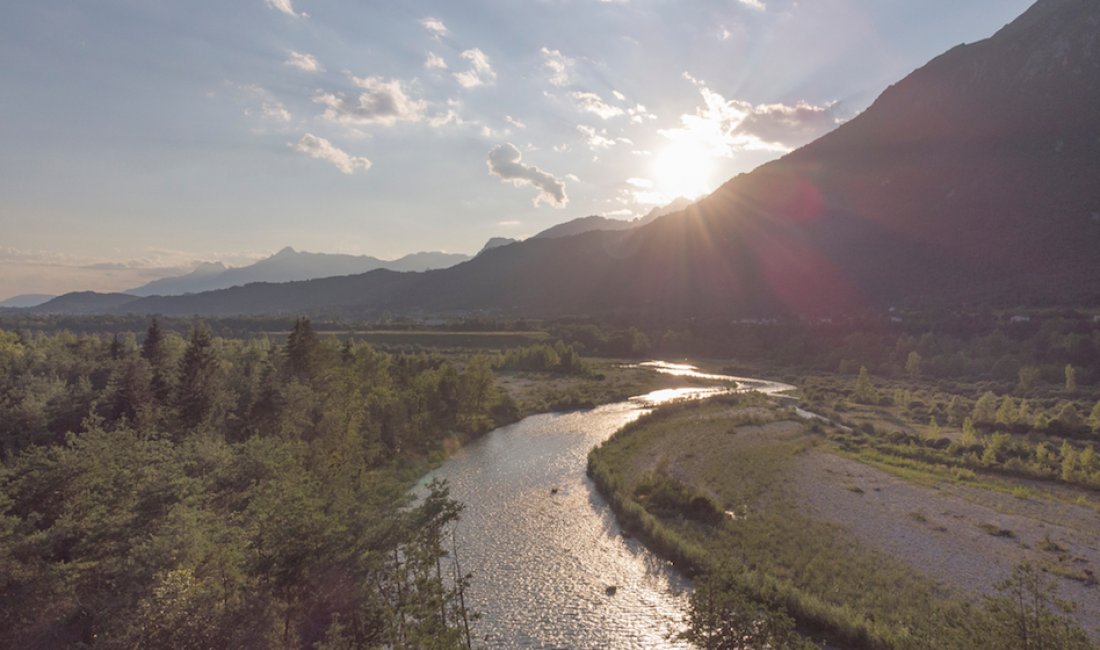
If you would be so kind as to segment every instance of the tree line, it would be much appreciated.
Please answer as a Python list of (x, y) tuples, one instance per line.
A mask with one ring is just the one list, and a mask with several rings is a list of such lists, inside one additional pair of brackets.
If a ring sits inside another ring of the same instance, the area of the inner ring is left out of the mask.
[(515, 413), (495, 387), (490, 359), (482, 354), (452, 360), (428, 355), (388, 355), (358, 342), (319, 338), (306, 318), (297, 320), (283, 344), (266, 338), (222, 339), (199, 321), (184, 338), (153, 321), (144, 335), (0, 333), (0, 647), (81, 647), (468, 648), (470, 617), (462, 595), (469, 578), (455, 560), (448, 529), (462, 511), (440, 483), (427, 486), (418, 500), (410, 496), (410, 486), (443, 447), (508, 421)]

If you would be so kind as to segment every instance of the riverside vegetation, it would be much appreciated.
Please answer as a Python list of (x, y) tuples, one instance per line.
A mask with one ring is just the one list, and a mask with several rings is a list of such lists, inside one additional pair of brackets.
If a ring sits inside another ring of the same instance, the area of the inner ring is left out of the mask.
[(300, 318), (284, 341), (215, 338), (201, 321), (181, 337), (154, 320), (140, 341), (134, 335), (0, 333), (0, 646), (34, 648), (77, 647), (458, 648), (472, 644), (463, 592), (469, 579), (454, 556), (448, 531), (462, 510), (442, 484), (432, 484), (418, 501), (409, 496), (411, 486), (433, 462), (470, 437), (520, 417), (519, 405), (496, 385), (494, 369), (580, 376), (587, 372), (569, 346), (536, 344), (493, 354), (384, 353), (363, 342), (318, 337), (308, 320)]
[(616, 511), (623, 525), (698, 579), (692, 599), (689, 638), (706, 648), (794, 648), (809, 644), (795, 630), (853, 648), (1092, 648), (1066, 604), (1055, 597), (1048, 567), (1023, 563), (997, 585), (998, 590), (974, 603), (914, 571), (904, 560), (867, 547), (838, 527), (808, 515), (795, 487), (797, 471), (815, 454), (888, 454), (875, 446), (899, 444), (885, 438), (815, 422), (807, 423), (788, 409), (760, 395), (740, 395), (662, 408), (628, 426), (590, 455), (588, 471)]

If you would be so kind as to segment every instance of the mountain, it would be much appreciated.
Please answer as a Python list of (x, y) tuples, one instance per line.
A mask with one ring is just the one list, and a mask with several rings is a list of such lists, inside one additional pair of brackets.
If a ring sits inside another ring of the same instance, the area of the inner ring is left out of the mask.
[(66, 314), (73, 315), (110, 313), (116, 311), (128, 311), (127, 306), (140, 299), (135, 296), (124, 293), (100, 293), (89, 291), (66, 293), (39, 305), (29, 308), (28, 311), (38, 314)]
[(44, 294), (22, 294), (0, 301), (0, 308), (23, 308), (34, 307), (54, 298), (56, 296)]
[(549, 228), (533, 236), (533, 239), (567, 237), (593, 231), (614, 231), (631, 229), (648, 224), (659, 217), (681, 211), (693, 203), (688, 199), (680, 197), (676, 199), (668, 205), (655, 208), (644, 216), (631, 220), (616, 219), (596, 215), (578, 218)]
[(1062, 304), (1100, 301), (1100, 95), (1100, 3), (1095, 0), (1041, 0), (991, 38), (949, 50), (885, 91), (865, 112), (811, 144), (736, 178), (681, 212), (629, 230), (589, 232), (562, 238), (537, 238), (490, 250), (452, 268), (421, 273), (374, 273), (285, 285), (259, 285), (177, 299), (146, 299), (124, 306), (126, 311), (176, 313), (338, 312), (354, 315), (381, 312), (433, 313), (487, 311), (541, 315), (589, 314), (672, 319), (784, 313), (809, 314), (902, 304), (950, 307), (965, 301)]
[(187, 275), (157, 280), (127, 292), (139, 296), (166, 295), (179, 295), (227, 288), (255, 282), (289, 282), (336, 276), (361, 274), (379, 268), (401, 271), (422, 271), (437, 268), (445, 268), (469, 259), (466, 255), (435, 252), (422, 252), (410, 254), (395, 260), (387, 261), (369, 256), (299, 252), (289, 246), (274, 255), (245, 267), (229, 268), (220, 263), (203, 263)]
[(478, 256), (486, 251), (516, 243), (520, 241), (518, 239), (502, 237), (491, 237), (486, 243), (479, 252)]
[(126, 292), (138, 296), (163, 295), (178, 295), (203, 290), (199, 287), (211, 287), (217, 284), (216, 278), (230, 268), (219, 262), (202, 262), (194, 270), (186, 275), (159, 279)]

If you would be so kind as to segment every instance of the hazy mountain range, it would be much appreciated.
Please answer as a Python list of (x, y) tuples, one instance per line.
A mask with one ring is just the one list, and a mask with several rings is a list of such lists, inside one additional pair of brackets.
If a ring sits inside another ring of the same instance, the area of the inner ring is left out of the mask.
[(1100, 63), (1100, 3), (1093, 0), (1042, 0), (991, 38), (949, 50), (885, 91), (865, 112), (820, 139), (780, 159), (732, 179), (708, 197), (680, 211), (627, 230), (601, 230), (563, 237), (543, 236), (489, 250), (449, 269), (410, 274), (378, 270), (361, 275), (283, 284), (257, 284), (188, 296), (147, 298), (111, 308), (117, 311), (172, 314), (321, 313), (367, 316), (381, 312), (432, 313), (483, 311), (532, 315), (595, 314), (671, 319), (769, 313), (816, 313), (895, 304), (954, 305), (962, 301), (1063, 304), (1100, 298)]
[(397, 271), (422, 271), (439, 268), (445, 268), (470, 259), (468, 255), (437, 252), (413, 253), (391, 261), (381, 260), (372, 256), (301, 252), (288, 247), (269, 257), (244, 267), (229, 268), (219, 262), (201, 264), (190, 273), (182, 276), (163, 278), (124, 292), (135, 296), (176, 295), (221, 289), (257, 282), (285, 282), (357, 274), (381, 268)]
[(56, 297), (48, 294), (22, 294), (11, 297), (0, 302), (0, 308), (24, 308), (33, 307), (44, 303)]

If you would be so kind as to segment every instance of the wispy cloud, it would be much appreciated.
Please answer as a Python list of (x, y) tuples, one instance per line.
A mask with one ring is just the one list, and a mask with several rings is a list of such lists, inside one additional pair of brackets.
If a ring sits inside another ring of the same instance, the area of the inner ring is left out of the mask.
[(292, 4), (292, 0), (265, 0), (266, 5), (270, 8), (278, 11), (292, 17), (308, 17), (308, 14), (302, 12), (300, 13), (296, 11)]
[(536, 206), (544, 202), (556, 208), (563, 208), (569, 203), (563, 182), (551, 174), (535, 166), (522, 163), (522, 153), (510, 142), (494, 147), (488, 154), (487, 163), (489, 173), (518, 187), (529, 185), (534, 187), (539, 191), (533, 201)]
[(436, 41), (441, 41), (443, 37), (447, 35), (448, 29), (442, 21), (433, 17), (426, 17), (420, 20), (421, 26), (425, 28), (432, 36)]
[(578, 125), (576, 128), (584, 137), (590, 149), (595, 150), (609, 148), (615, 144), (615, 140), (608, 137), (605, 129), (597, 129), (593, 127), (585, 125)]
[(575, 61), (564, 55), (558, 50), (552, 50), (542, 46), (540, 52), (543, 58), (543, 66), (550, 71), (549, 83), (559, 87), (568, 85), (571, 81), (571, 74)]
[(471, 67), (467, 71), (455, 73), (454, 77), (463, 88), (473, 88), (493, 83), (497, 76), (490, 64), (488, 56), (478, 48), (474, 48), (462, 52), (461, 57), (470, 62)]
[(766, 11), (766, 5), (759, 0), (738, 0), (741, 4), (752, 9), (759, 11)]
[(433, 52), (429, 52), (426, 57), (424, 65), (425, 69), (447, 69), (448, 66), (445, 60), (440, 56)]
[(285, 64), (307, 72), (318, 72), (324, 70), (314, 55), (292, 50), (288, 52), (288, 57), (284, 62)]
[(311, 158), (331, 163), (340, 171), (345, 174), (352, 174), (358, 169), (369, 170), (372, 165), (371, 161), (366, 158), (353, 156), (335, 146), (327, 139), (307, 133), (296, 143), (287, 143), (291, 148)]
[(839, 104), (813, 105), (805, 102), (789, 105), (780, 103), (755, 105), (742, 100), (729, 100), (711, 89), (702, 81), (685, 73), (686, 78), (697, 86), (705, 104), (693, 113), (681, 115), (679, 127), (659, 131), (662, 135), (675, 143), (689, 145), (694, 149), (716, 157), (731, 157), (735, 152), (748, 150), (786, 152), (827, 132), (840, 123)]
[(606, 103), (597, 93), (575, 91), (570, 94), (581, 110), (596, 115), (605, 120), (622, 115), (624, 112), (622, 108)]
[(427, 106), (426, 102), (410, 97), (400, 80), (388, 80), (375, 76), (364, 78), (353, 77), (354, 83), (364, 91), (354, 98), (350, 99), (341, 94), (321, 93), (314, 97), (314, 102), (326, 107), (323, 116), (327, 120), (346, 125), (363, 125), (376, 124), (386, 126), (392, 126), (398, 122), (417, 122), (423, 119)]

